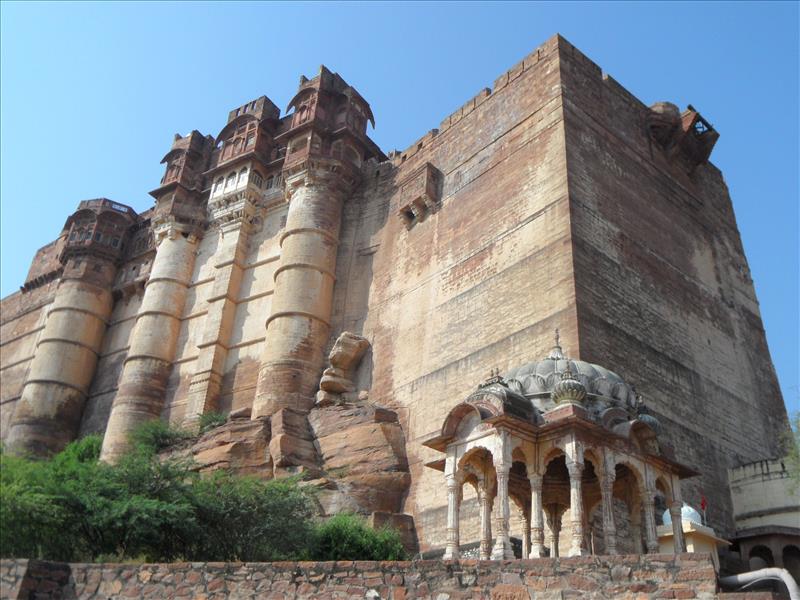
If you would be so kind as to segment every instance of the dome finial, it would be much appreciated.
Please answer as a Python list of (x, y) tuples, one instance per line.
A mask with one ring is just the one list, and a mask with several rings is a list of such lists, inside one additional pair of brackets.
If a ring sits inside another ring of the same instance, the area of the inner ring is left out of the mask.
[(578, 404), (582, 404), (586, 397), (587, 391), (584, 385), (578, 380), (574, 376), (570, 368), (569, 362), (567, 362), (565, 369), (560, 375), (560, 379), (555, 385), (551, 394), (551, 399), (557, 404), (567, 403)]
[(560, 345), (560, 339), (559, 330), (560, 329), (556, 328), (554, 338), (555, 336), (555, 344), (547, 358), (555, 360), (560, 360), (564, 359), (564, 355), (562, 349)]

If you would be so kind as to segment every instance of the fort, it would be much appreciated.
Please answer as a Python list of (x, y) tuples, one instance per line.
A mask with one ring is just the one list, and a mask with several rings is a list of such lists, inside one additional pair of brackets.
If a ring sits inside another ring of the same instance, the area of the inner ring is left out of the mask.
[[(319, 489), (323, 513), (351, 510), (402, 529), (409, 548), (450, 558), (656, 553), (663, 512), (675, 515), (675, 550), (681, 552), (680, 505), (708, 500), (707, 522), (722, 537), (735, 539), (738, 529), (728, 474), (746, 465), (780, 458), (779, 437), (789, 426), (730, 199), (722, 174), (709, 160), (719, 133), (692, 105), (683, 110), (665, 101), (647, 107), (562, 37), (555, 35), (405, 150), (384, 153), (366, 134), (373, 110), (353, 86), (323, 66), (313, 78), (303, 77), (285, 115), (264, 95), (232, 110), (218, 133), (175, 135), (151, 208), (141, 213), (108, 198), (81, 201), (54, 241), (39, 250), (19, 291), (2, 300), (2, 442), (12, 452), (49, 455), (86, 433), (103, 433), (102, 459), (111, 462), (126, 452), (129, 433), (143, 421), (159, 418), (196, 431), (202, 414), (225, 413), (228, 422), (199, 436), (188, 451), (202, 469), (227, 468), (268, 478), (301, 472)], [(796, 540), (800, 530), (784, 524), (782, 534)]]

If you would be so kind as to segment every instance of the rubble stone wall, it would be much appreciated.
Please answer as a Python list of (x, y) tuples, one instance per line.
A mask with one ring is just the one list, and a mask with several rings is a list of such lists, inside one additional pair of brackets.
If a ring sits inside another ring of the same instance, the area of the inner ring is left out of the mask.
[(684, 554), (678, 555), (580, 557), (515, 561), (453, 561), (377, 562), (369, 561), (246, 563), (185, 563), (132, 565), (118, 564), (76, 564), (7, 560), (1, 560), (2, 598), (106, 599), (129, 598), (204, 598), (208, 599), (239, 598), (291, 599), (380, 598), (386, 600), (424, 599), (453, 600), (472, 598), (504, 600), (581, 598), (586, 599), (635, 598), (644, 600), (657, 598), (712, 599), (717, 596), (716, 575), (709, 554)]

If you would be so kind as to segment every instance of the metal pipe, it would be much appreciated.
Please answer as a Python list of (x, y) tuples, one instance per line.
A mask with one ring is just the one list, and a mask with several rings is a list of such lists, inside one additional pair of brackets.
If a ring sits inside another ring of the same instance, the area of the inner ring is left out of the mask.
[(778, 580), (784, 583), (789, 593), (790, 600), (800, 600), (800, 589), (794, 579), (785, 568), (766, 568), (758, 570), (719, 578), (720, 585), (730, 587), (740, 586), (744, 587), (762, 580)]

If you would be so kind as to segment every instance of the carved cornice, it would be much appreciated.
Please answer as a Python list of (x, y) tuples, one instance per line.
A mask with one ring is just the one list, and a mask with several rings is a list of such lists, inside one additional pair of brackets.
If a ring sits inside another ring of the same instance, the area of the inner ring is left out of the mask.
[(252, 226), (261, 203), (261, 197), (251, 190), (245, 189), (225, 194), (208, 204), (209, 223), (226, 231), (242, 228), (248, 229)]
[(286, 185), (286, 195), (289, 202), (295, 190), (299, 187), (324, 187), (332, 192), (346, 195), (357, 185), (361, 177), (361, 171), (348, 162), (327, 158), (307, 158), (284, 167), (283, 174)]

